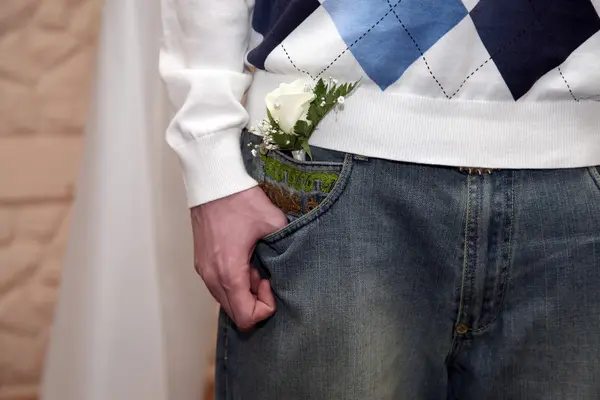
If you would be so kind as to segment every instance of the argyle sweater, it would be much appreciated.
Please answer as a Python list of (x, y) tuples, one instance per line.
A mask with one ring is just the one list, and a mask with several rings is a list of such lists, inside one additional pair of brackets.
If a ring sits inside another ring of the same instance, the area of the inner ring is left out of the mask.
[(600, 0), (161, 0), (163, 33), (159, 68), (175, 111), (167, 132), (167, 141), (180, 158), (190, 207), (249, 189), (257, 184), (244, 170), (239, 139), (241, 130), (265, 117), (264, 95), (283, 83), (302, 78), (310, 82), (322, 77), (332, 77), (345, 82), (362, 78), (361, 85), (346, 102), (344, 111), (324, 118), (311, 138), (311, 145), (378, 158), (435, 165), (492, 168), (568, 168), (600, 165)]

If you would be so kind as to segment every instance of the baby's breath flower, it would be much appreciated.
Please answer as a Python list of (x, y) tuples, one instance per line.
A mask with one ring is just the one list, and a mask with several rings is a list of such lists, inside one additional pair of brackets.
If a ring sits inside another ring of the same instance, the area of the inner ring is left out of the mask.
[(256, 149), (252, 149), (251, 152), (251, 153), (253, 157), (257, 157), (258, 153)]
[(337, 103), (341, 105), (343, 105), (345, 102), (345, 97), (341, 96), (337, 99)]

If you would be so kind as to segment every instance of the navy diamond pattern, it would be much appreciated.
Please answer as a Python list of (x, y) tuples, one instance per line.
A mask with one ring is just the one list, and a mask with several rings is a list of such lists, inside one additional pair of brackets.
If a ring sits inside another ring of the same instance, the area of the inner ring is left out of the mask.
[(590, 0), (481, 0), (470, 13), (480, 37), (487, 49), (516, 101), (527, 93), (542, 76), (561, 65), (569, 56), (574, 51), (593, 35), (600, 30), (600, 18)]
[[(563, 64), (570, 55), (586, 41), (600, 30), (600, 17), (590, 0), (468, 0), (469, 8), (460, 0), (326, 0), (256, 0), (253, 21), (254, 30), (264, 35), (264, 41), (249, 53), (248, 62), (263, 70), (265, 61), (275, 48), (279, 45), (317, 9), (322, 6), (330, 16), (347, 47), (342, 54), (331, 54), (332, 63), (324, 67), (323, 73), (346, 52), (351, 53), (369, 77), (384, 90), (396, 82), (415, 61), (422, 57), (433, 78), (437, 80), (431, 71), (444, 67), (439, 61), (430, 67), (425, 58), (428, 51), (442, 38), (466, 17), (470, 19), (490, 57), (482, 66), (490, 62), (494, 63), (515, 100), (522, 98), (541, 77)], [(476, 68), (464, 81), (461, 86), (481, 68)]]
[(257, 68), (264, 69), (266, 60), (270, 53), (290, 34), (316, 10), (320, 5), (319, 0), (256, 0), (253, 18), (253, 29), (259, 33), (264, 34), (264, 39), (262, 43), (248, 54), (248, 61)]

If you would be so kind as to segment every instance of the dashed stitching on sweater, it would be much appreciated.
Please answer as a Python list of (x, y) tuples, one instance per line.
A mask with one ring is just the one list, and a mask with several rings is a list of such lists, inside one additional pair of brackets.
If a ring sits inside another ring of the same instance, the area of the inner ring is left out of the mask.
[[(496, 56), (517, 42), (524, 34), (528, 32), (532, 25), (530, 25), (519, 32), (515, 37), (508, 41), (485, 61), (467, 76), (459, 86), (457, 90), (449, 98), (454, 98), (464, 86), (470, 78), (488, 63)], [(528, 0), (537, 18), (539, 23), (541, 23), (540, 15), (537, 12), (530, 0)]]
[(318, 74), (315, 79), (318, 78), (334, 65), (338, 60), (369, 33), (383, 21), (403, 0), (398, 0), (398, 2), (388, 10), (386, 14), (382, 17), (372, 26), (351, 44), (344, 49), (337, 57)]
[[(558, 67), (558, 71), (563, 80), (573, 99), (577, 102), (579, 102), (579, 100), (574, 94), (560, 67)], [(536, 17), (537, 21), (541, 28), (543, 28), (542, 18), (535, 7), (534, 2), (533, 4), (532, 0), (527, 0), (530, 5)], [(545, 14), (542, 15), (545, 16)]]
[(294, 62), (288, 52), (283, 43), (279, 46), (282, 48), (291, 64), (298, 72), (308, 75), (311, 79), (315, 80), (315, 79), (308, 71), (300, 69)]
[(574, 92), (573, 92), (560, 67), (558, 67), (558, 71), (560, 75), (565, 83), (573, 99), (577, 102), (579, 102), (579, 100), (574, 94)]
[[(435, 81), (446, 97), (446, 98), (450, 99), (450, 98), (445, 90), (442, 85), (433, 73), (427, 60), (420, 46), (416, 41), (413, 36), (398, 15), (396, 10), (392, 9), (393, 12), (396, 18), (410, 38), (416, 47), (420, 54), (431, 76)], [(392, 7), (390, 0), (387, 0), (388, 6)]]
[[(398, 0), (393, 6), (390, 0), (386, 0), (390, 8), (380, 19), (348, 46), (339, 54), (324, 68), (315, 77), (307, 71), (298, 67), (283, 44), (281, 44), (281, 47), (292, 66), (299, 72), (308, 76), (313, 80), (317, 80), (320, 77), (328, 70), (345, 54), (383, 21), (392, 12), (419, 52), (426, 66), (429, 73), (436, 83), (447, 99), (452, 99), (458, 94), (469, 80), (496, 56), (501, 53), (521, 39), (530, 29), (531, 25), (525, 28), (518, 33), (512, 39), (508, 41), (481, 64), (470, 73), (466, 77), (455, 91), (449, 96), (439, 79), (435, 75), (420, 46), (416, 40), (397, 13), (395, 9), (403, 0)], [(571, 87), (559, 66), (558, 71), (569, 91), (572, 97), (576, 101), (581, 101), (575, 95)], [(533, 10), (538, 23), (542, 24), (542, 17), (546, 13), (539, 14), (531, 0), (527, 0)], [(591, 99), (599, 96), (590, 96)]]

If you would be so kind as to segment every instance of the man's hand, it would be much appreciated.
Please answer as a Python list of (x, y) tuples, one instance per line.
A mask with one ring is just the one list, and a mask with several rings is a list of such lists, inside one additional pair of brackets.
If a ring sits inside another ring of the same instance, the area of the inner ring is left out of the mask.
[(250, 267), (250, 258), (259, 239), (286, 226), (287, 220), (283, 212), (273, 205), (261, 189), (257, 187), (191, 209), (192, 226), (194, 239), (195, 267), (213, 296), (220, 304), (241, 330), (248, 330), (257, 323), (273, 315), (276, 307), (274, 297), (268, 280), (262, 280), (257, 270)]

